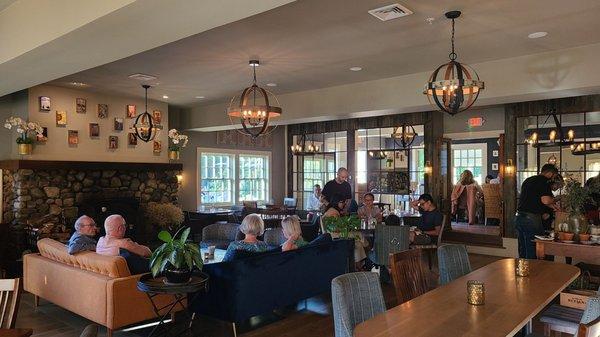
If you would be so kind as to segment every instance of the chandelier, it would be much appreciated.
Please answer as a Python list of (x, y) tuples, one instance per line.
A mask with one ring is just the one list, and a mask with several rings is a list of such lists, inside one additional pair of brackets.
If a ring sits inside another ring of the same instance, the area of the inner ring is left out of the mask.
[(290, 148), (293, 155), (310, 155), (314, 154), (319, 153), (320, 149), (320, 147), (319, 146), (314, 144), (314, 140), (311, 140), (310, 144), (306, 145), (306, 135), (304, 134), (302, 135), (301, 135), (299, 140), (297, 144), (291, 146)]
[(382, 160), (387, 158), (387, 155), (385, 151), (380, 150), (378, 151), (369, 151), (369, 157), (372, 159), (378, 160)]
[(409, 124), (404, 124), (394, 129), (391, 135), (392, 139), (394, 139), (395, 144), (404, 149), (409, 148), (414, 141), (418, 134), (416, 132), (413, 126)]
[[(242, 128), (241, 133), (250, 136), (254, 138), (271, 133), (274, 129), (274, 127), (269, 128), (269, 122), (271, 118), (280, 116), (282, 112), (277, 99), (272, 93), (257, 85), (256, 74), (256, 69), (260, 64), (258, 60), (250, 60), (249, 64), (253, 69), (253, 84), (249, 87), (245, 88), (239, 96), (234, 96), (231, 100), (227, 112), (232, 124), (241, 123)], [(275, 105), (270, 104), (275, 103)]]
[(576, 144), (572, 144), (570, 145), (571, 153), (574, 155), (587, 155), (596, 153), (600, 153), (600, 141), (595, 141), (593, 142), (584, 142)]
[(148, 99), (147, 95), (148, 89), (152, 87), (148, 85), (142, 85), (145, 91), (145, 108), (144, 112), (138, 115), (135, 120), (134, 124), (132, 128), (136, 137), (141, 140), (145, 142), (149, 142), (153, 140), (156, 136), (161, 128), (160, 125), (154, 123), (153, 119), (150, 113), (148, 113)]
[(444, 14), (447, 18), (452, 20), (451, 52), (449, 55), (449, 62), (438, 67), (431, 75), (423, 93), (427, 95), (430, 103), (439, 109), (453, 115), (466, 110), (474, 104), (478, 97), (480, 91), (484, 89), (484, 82), (480, 80), (476, 72), (466, 64), (462, 64), (456, 61), (457, 57), (454, 44), (455, 38), (455, 19), (461, 15), (461, 11), (451, 11)]
[[(547, 117), (543, 123), (541, 128), (531, 134), (526, 140), (526, 142), (534, 147), (543, 147), (566, 146), (570, 146), (572, 151), (575, 148), (574, 143), (575, 133), (573, 129), (569, 129), (566, 134), (564, 134), (562, 126), (555, 109), (553, 109)], [(552, 129), (548, 132), (548, 141), (541, 141), (539, 132), (542, 132), (539, 130), (545, 126), (550, 117), (552, 117), (554, 121), (556, 128)]]

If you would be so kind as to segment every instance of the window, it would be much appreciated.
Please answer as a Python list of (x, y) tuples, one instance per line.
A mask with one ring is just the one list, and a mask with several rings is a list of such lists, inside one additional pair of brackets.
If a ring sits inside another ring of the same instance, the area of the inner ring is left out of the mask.
[(199, 204), (220, 205), (232, 205), (244, 201), (255, 201), (266, 203), (270, 200), (270, 154), (266, 152), (250, 152), (230, 151), (218, 149), (198, 149), (199, 170), (198, 174)]
[(453, 144), (452, 147), (453, 158), (452, 156), (453, 170), (453, 183), (456, 184), (459, 180), (462, 173), (466, 170), (470, 170), (473, 174), (474, 178), (479, 184), (483, 184), (485, 180), (485, 176), (487, 175), (487, 163), (484, 164), (483, 158), (487, 158), (487, 144)]

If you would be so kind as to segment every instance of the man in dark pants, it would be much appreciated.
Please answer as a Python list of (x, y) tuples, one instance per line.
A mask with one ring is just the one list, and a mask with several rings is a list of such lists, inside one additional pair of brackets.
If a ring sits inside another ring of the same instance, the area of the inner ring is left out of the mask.
[(346, 202), (345, 213), (347, 213), (351, 203), (352, 198), (352, 193), (351, 186), (348, 182), (349, 177), (349, 173), (347, 169), (343, 167), (340, 167), (337, 172), (336, 178), (326, 183), (323, 188), (321, 193), (322, 197), (329, 203), (334, 195), (339, 194)]
[(543, 235), (542, 216), (546, 211), (546, 206), (555, 210), (560, 210), (555, 203), (550, 182), (558, 173), (557, 168), (551, 164), (547, 164), (542, 167), (540, 174), (527, 178), (522, 184), (520, 197), (515, 220), (515, 225), (518, 236), (518, 242), (519, 258), (535, 259), (536, 255), (534, 239), (534, 235)]

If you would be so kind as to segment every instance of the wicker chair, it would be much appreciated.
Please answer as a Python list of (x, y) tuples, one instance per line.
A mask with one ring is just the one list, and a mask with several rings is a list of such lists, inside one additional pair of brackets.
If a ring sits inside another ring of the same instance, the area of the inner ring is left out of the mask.
[(236, 240), (236, 236), (239, 231), (239, 224), (225, 223), (216, 223), (205, 227), (202, 231), (202, 240), (200, 244), (201, 248), (206, 248), (213, 245), (220, 249), (226, 249), (231, 242)]
[(471, 267), (466, 248), (464, 245), (452, 244), (447, 244), (439, 246), (437, 251), (439, 272), (439, 284), (444, 285), (458, 278), (471, 272)]
[(392, 278), (396, 294), (397, 302), (398, 305), (410, 300), (427, 292), (428, 288), (425, 272), (422, 263), (422, 254), (423, 250), (419, 249), (413, 249), (389, 255)]
[(332, 280), (332, 302), (334, 318), (335, 337), (352, 337), (355, 326), (365, 321), (386, 310), (386, 309), (378, 274), (369, 272), (356, 272), (338, 276)]
[(499, 219), (499, 225), (502, 225), (504, 211), (503, 206), (503, 202), (501, 190), (501, 185), (497, 184), (483, 184), (482, 187), (484, 198), (485, 226), (487, 224), (488, 218)]
[(409, 247), (409, 226), (388, 226), (384, 224), (377, 224), (375, 230), (375, 241), (373, 250), (370, 257), (373, 262), (378, 265), (382, 265), (388, 267), (390, 266), (389, 261), (390, 263), (389, 255), (395, 253), (407, 250)]

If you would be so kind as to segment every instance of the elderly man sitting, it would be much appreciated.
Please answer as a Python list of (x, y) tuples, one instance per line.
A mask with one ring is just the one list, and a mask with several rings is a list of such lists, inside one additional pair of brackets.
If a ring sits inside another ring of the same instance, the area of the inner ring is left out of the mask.
[(146, 257), (150, 257), (152, 251), (147, 247), (137, 243), (128, 238), (125, 238), (126, 226), (125, 219), (120, 215), (111, 215), (105, 219), (104, 227), (106, 232), (106, 235), (100, 238), (97, 245), (96, 250), (97, 253), (102, 255), (119, 256), (120, 254), (119, 249), (124, 249), (139, 256)]
[(83, 215), (76, 220), (74, 225), (75, 231), (71, 237), (68, 243), (68, 253), (72, 255), (79, 252), (84, 251), (95, 251), (97, 242), (94, 238), (97, 233), (97, 229), (95, 221), (90, 217), (86, 215)]

